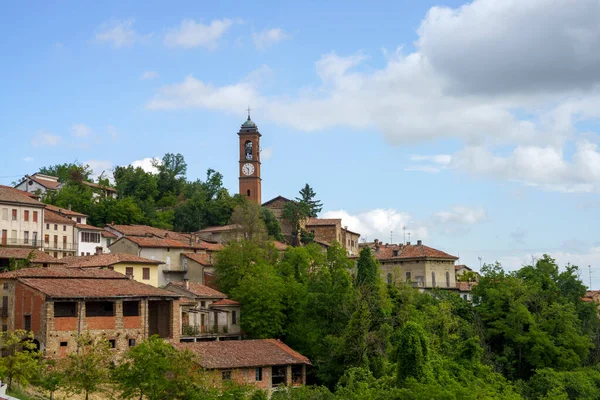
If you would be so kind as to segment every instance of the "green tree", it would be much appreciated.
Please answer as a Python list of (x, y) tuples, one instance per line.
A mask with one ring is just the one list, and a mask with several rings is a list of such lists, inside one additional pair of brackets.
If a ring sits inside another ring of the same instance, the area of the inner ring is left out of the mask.
[(6, 331), (1, 334), (0, 347), (0, 353), (2, 356), (0, 359), (0, 372), (3, 377), (8, 380), (8, 388), (12, 388), (13, 383), (15, 382), (23, 386), (27, 385), (34, 379), (39, 367), (41, 356), (33, 340), (33, 334), (24, 330), (17, 330), (13, 331)]
[(153, 166), (158, 170), (157, 179), (157, 185), (160, 196), (162, 197), (167, 194), (178, 195), (182, 192), (186, 181), (187, 165), (182, 154), (178, 153), (179, 154), (166, 153), (163, 157), (161, 161), (153, 161)]
[(429, 346), (425, 332), (419, 324), (412, 322), (408, 322), (402, 329), (399, 342), (398, 355), (398, 369), (397, 373), (398, 381), (401, 385), (407, 378), (413, 378), (419, 381), (427, 379), (428, 375), (429, 353)]
[(239, 205), (235, 208), (231, 217), (230, 223), (237, 226), (235, 233), (239, 238), (245, 241), (249, 241), (264, 242), (267, 238), (267, 230), (264, 222), (262, 218), (262, 207), (246, 200), (243, 204)]
[(82, 181), (86, 181), (91, 182), (90, 178), (92, 171), (89, 165), (75, 161), (72, 163), (66, 163), (53, 165), (49, 166), (41, 167), (38, 172), (42, 174), (58, 177), (59, 182), (64, 183), (69, 183), (74, 182), (79, 183)]
[(265, 207), (261, 207), (261, 218), (266, 226), (268, 236), (273, 239), (279, 241), (283, 241), (284, 239), (281, 233), (281, 227), (279, 222), (273, 213), (269, 209)]
[(316, 194), (312, 188), (307, 184), (299, 191), (300, 197), (296, 197), (296, 200), (302, 210), (303, 214), (307, 217), (317, 217), (322, 210), (323, 206), (320, 200), (315, 200)]
[(55, 392), (63, 387), (65, 376), (63, 366), (55, 360), (49, 359), (41, 361), (39, 372), (35, 380), (35, 384), (49, 393), (50, 400), (53, 400)]
[(84, 393), (85, 399), (88, 400), (90, 394), (98, 391), (102, 385), (108, 382), (109, 378), (109, 367), (112, 362), (112, 355), (107, 340), (103, 338), (93, 337), (88, 334), (83, 334), (77, 338), (78, 348), (77, 352), (69, 355), (68, 362), (65, 371), (66, 378), (69, 388), (76, 393)]

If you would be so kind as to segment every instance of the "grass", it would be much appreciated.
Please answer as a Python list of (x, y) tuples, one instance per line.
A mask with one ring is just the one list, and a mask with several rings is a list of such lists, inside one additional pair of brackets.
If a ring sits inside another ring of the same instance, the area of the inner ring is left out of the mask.
[(28, 394), (21, 388), (14, 386), (12, 389), (7, 391), (7, 394), (11, 396), (15, 397), (21, 400), (38, 400), (42, 398), (38, 397), (33, 397)]

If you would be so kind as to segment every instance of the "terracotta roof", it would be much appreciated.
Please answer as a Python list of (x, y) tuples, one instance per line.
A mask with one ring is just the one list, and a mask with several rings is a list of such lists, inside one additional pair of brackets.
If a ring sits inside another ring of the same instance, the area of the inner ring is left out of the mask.
[(0, 259), (8, 259), (12, 258), (19, 259), (26, 259), (33, 250), (33, 254), (34, 253), (32, 261), (33, 263), (50, 264), (64, 264), (64, 261), (58, 259), (53, 257), (46, 253), (38, 249), (29, 248), (25, 247), (0, 247)]
[[(116, 243), (122, 240), (128, 240), (136, 244), (141, 247), (156, 248), (190, 248), (189, 244), (185, 245), (179, 241), (167, 238), (150, 237), (136, 236), (122, 236)], [(113, 243), (111, 246), (115, 244)]]
[(421, 244), (413, 245), (380, 244), (377, 250), (374, 244), (370, 244), (374, 255), (378, 260), (397, 259), (414, 259), (433, 258), (455, 260), (459, 258), (444, 252)]
[(171, 239), (180, 240), (185, 240), (189, 241), (190, 237), (188, 234), (185, 234), (145, 225), (118, 225), (108, 224), (107, 227), (111, 229), (116, 231), (125, 236), (145, 236), (152, 235), (156, 237), (162, 238), (166, 237)]
[(211, 232), (215, 232), (232, 231), (239, 229), (239, 225), (235, 224), (228, 224), (230, 225), (218, 226), (208, 227), (198, 231), (197, 233)]
[(24, 180), (26, 180), (30, 179), (47, 188), (48, 189), (56, 189), (60, 187), (62, 183), (58, 182), (58, 177), (52, 177), (56, 179), (57, 180), (44, 179), (40, 177), (36, 176), (36, 174), (33, 175)]
[(189, 287), (186, 288), (186, 282), (171, 282), (164, 288), (168, 291), (170, 286), (174, 286), (178, 288), (186, 291), (197, 297), (202, 298), (216, 298), (223, 299), (227, 297), (227, 295), (205, 285), (199, 283), (193, 282), (188, 282)]
[(465, 269), (469, 271), (472, 271), (472, 269), (468, 267), (469, 266), (462, 264), (464, 265), (455, 265), (455, 271), (457, 271), (461, 269)]
[(205, 241), (199, 241), (201, 242), (195, 245), (201, 249), (204, 249), (210, 251), (220, 251), (224, 249), (224, 247), (222, 244)]
[(85, 224), (77, 223), (75, 226), (77, 229), (86, 230), (103, 231), (103, 228), (101, 228), (94, 226)]
[(225, 298), (225, 299), (220, 300), (211, 304), (211, 306), (236, 306), (241, 304), (237, 301)]
[(295, 351), (280, 341), (275, 339), (260, 339), (258, 340), (220, 341), (188, 343), (175, 343), (174, 346), (180, 350), (189, 350), (198, 357), (197, 361), (200, 366), (209, 369), (223, 369), (298, 364), (306, 364), (310, 365), (310, 360), (306, 357)]
[(213, 265), (212, 261), (212, 257), (210, 254), (204, 253), (182, 253), (183, 256), (202, 265), (206, 266), (210, 266)]
[(24, 204), (33, 206), (44, 207), (44, 204), (37, 200), (26, 194), (22, 191), (8, 186), (0, 185), (0, 202), (3, 202), (19, 204)]
[(46, 208), (54, 212), (65, 215), (69, 217), (87, 217), (87, 215), (74, 211), (48, 204), (47, 203)]
[(345, 231), (351, 234), (358, 235), (356, 236), (361, 236), (360, 233), (353, 231), (350, 230), (346, 228), (342, 228), (342, 231)]
[(273, 241), (273, 244), (278, 251), (285, 251), (288, 247), (288, 245), (282, 242), (278, 241)]
[(323, 240), (317, 239), (313, 239), (314, 242), (321, 245), (325, 247), (331, 247), (331, 243), (328, 242)]
[(68, 225), (75, 225), (75, 222), (69, 218), (60, 215), (48, 209), (44, 209), (44, 222), (47, 223), (52, 223)]
[(456, 287), (461, 291), (471, 291), (473, 287), (477, 285), (477, 282), (456, 282)]
[(163, 262), (133, 255), (120, 253), (108, 253), (103, 254), (84, 256), (77, 256), (65, 257), (61, 260), (67, 263), (66, 267), (80, 267), (84, 268), (91, 267), (102, 267), (109, 266), (120, 263), (139, 264), (163, 264)]
[(278, 196), (274, 198), (263, 203), (262, 206), (267, 206), (269, 204), (278, 200), (282, 200), (286, 202), (288, 202), (292, 201), (282, 196)]
[(306, 226), (325, 226), (336, 225), (340, 224), (341, 226), (341, 219), (331, 219), (315, 218), (311, 218), (307, 221)]
[(108, 186), (104, 186), (96, 183), (84, 181), (81, 183), (87, 186), (104, 190), (114, 192), (116, 193), (117, 191), (116, 189)]
[(150, 296), (155, 297), (179, 297), (168, 291), (138, 282), (121, 275), (122, 279), (88, 278), (62, 279), (50, 278), (19, 278), (19, 281), (53, 298), (102, 298)]
[(117, 238), (117, 235), (107, 230), (103, 230), (101, 234), (103, 237), (110, 238)]
[(125, 275), (109, 269), (93, 269), (71, 268), (63, 266), (51, 266), (53, 267), (41, 268), (24, 268), (19, 270), (0, 273), (0, 278), (54, 278), (67, 279), (73, 278), (120, 279), (128, 279)]

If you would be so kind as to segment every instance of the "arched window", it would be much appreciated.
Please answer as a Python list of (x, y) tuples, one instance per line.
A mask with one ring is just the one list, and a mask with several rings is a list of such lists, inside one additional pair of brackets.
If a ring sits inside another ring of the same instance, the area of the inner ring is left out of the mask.
[(387, 276), (387, 282), (390, 286), (392, 283), (392, 273), (388, 273)]
[(251, 196), (251, 192), (249, 188), (247, 191), (247, 196), (250, 197)]
[(245, 156), (246, 160), (252, 160), (253, 158), (253, 145), (252, 141), (248, 140), (245, 143), (244, 147), (245, 151)]
[(431, 276), (432, 274), (432, 287), (435, 287), (436, 285), (436, 281), (435, 272), (432, 271)]
[(446, 287), (450, 288), (450, 274), (447, 270), (446, 275)]
[(411, 280), (411, 272), (406, 272), (406, 280), (407, 282)]

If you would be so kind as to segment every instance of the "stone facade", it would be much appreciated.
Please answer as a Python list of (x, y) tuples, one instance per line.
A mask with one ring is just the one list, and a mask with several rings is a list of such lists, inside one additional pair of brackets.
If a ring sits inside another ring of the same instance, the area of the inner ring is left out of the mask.
[(278, 221), (280, 225), (282, 234), (288, 243), (292, 243), (292, 226), (287, 220), (283, 219), (283, 212), (285, 204), (292, 201), (282, 196), (278, 196), (274, 198), (264, 203), (263, 202), (263, 207), (269, 209), (274, 215)]

